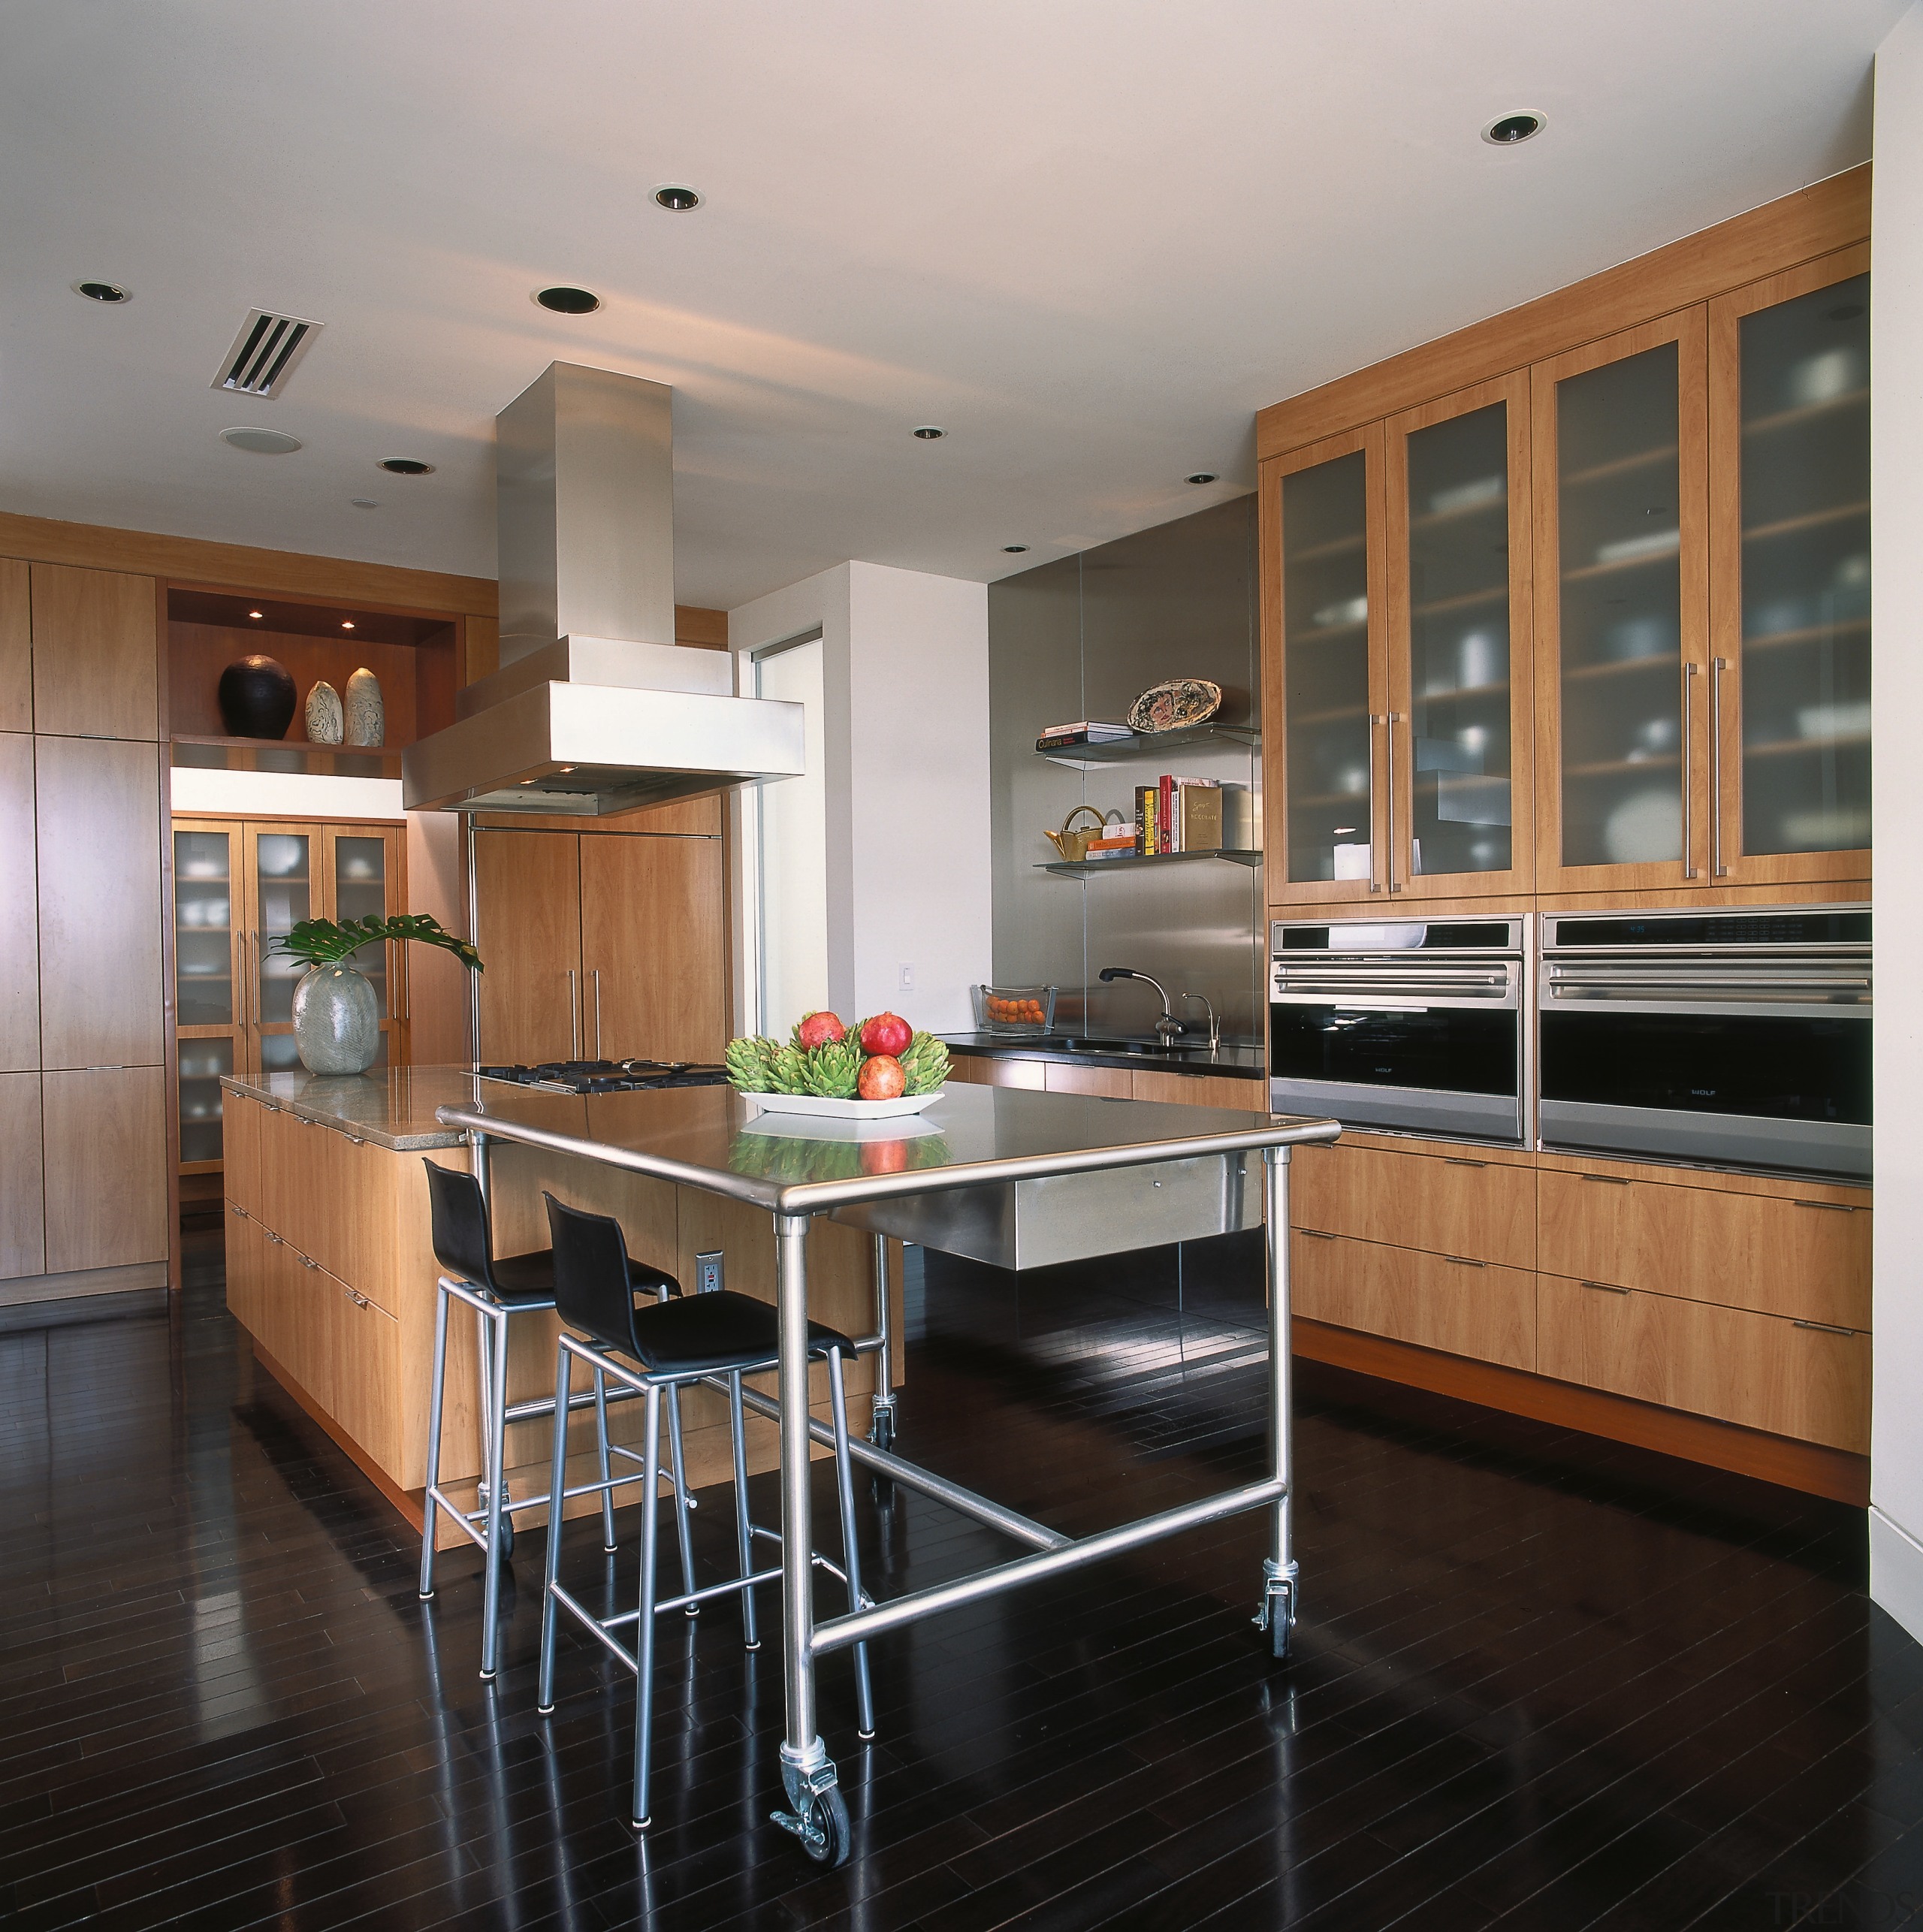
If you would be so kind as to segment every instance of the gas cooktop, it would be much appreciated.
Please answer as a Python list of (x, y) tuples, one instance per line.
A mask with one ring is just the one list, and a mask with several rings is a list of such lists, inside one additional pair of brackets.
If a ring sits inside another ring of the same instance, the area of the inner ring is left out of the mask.
[(600, 1059), (545, 1063), (537, 1065), (482, 1065), (475, 1070), (481, 1077), (585, 1094), (726, 1084), (726, 1068), (717, 1064), (631, 1059), (620, 1061)]

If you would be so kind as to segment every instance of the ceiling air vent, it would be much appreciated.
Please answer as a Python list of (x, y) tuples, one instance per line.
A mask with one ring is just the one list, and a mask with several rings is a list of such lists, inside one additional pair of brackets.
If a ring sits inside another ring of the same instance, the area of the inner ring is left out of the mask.
[(211, 386), (219, 390), (268, 398), (277, 397), (294, 367), (322, 325), (316, 322), (255, 309), (246, 316)]

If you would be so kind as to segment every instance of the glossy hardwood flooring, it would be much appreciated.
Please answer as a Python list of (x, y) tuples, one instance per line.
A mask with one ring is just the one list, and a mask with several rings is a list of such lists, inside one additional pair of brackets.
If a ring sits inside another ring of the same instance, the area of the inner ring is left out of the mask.
[[(258, 1367), (223, 1310), (217, 1232), (198, 1239), (192, 1285), (169, 1315), (0, 1334), (0, 1926), (96, 1926), (674, 1928), (1313, 1927), (1900, 1926), (1923, 1913), (1923, 1653), (1865, 1600), (1861, 1514), (1632, 1450), (1305, 1367), (1300, 1438), (1305, 1621), (1292, 1666), (1270, 1666), (1251, 1631), (1261, 1533), (1243, 1520), (877, 1644), (880, 1738), (854, 1739), (845, 1659), (824, 1670), (823, 1725), (855, 1818), (856, 1859), (823, 1873), (765, 1819), (778, 1794), (779, 1656), (744, 1656), (730, 1609), (664, 1621), (654, 1828), (638, 1843), (620, 1822), (633, 1695), (581, 1641), (565, 1638), (556, 1717), (533, 1713), (540, 1537), (524, 1539), (499, 1689), (477, 1681), (478, 1565), (453, 1555), (432, 1607), (416, 1599), (414, 1539), (376, 1493)], [(1232, 1248), (1106, 1266), (1015, 1278), (934, 1260), (912, 1279), (905, 1451), (1070, 1530), (1097, 1527), (1245, 1478), (1260, 1457), (1260, 1337), (1248, 1254)], [(1008, 1545), (908, 1495), (862, 1484), (870, 1583), (883, 1596), (1010, 1554)], [(606, 1575), (593, 1523), (569, 1530), (565, 1573), (590, 1593)], [(726, 1511), (705, 1502), (696, 1520), (704, 1568), (723, 1553)], [(620, 1589), (632, 1589), (632, 1513), (626, 1514)]]

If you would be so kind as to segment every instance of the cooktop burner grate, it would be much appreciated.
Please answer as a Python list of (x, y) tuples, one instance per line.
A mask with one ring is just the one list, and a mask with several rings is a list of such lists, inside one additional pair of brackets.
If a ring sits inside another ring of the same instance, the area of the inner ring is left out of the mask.
[(475, 1070), (482, 1076), (522, 1085), (554, 1086), (585, 1094), (720, 1085), (726, 1082), (726, 1069), (717, 1064), (632, 1059), (618, 1061), (598, 1059), (542, 1063), (536, 1065), (481, 1065)]

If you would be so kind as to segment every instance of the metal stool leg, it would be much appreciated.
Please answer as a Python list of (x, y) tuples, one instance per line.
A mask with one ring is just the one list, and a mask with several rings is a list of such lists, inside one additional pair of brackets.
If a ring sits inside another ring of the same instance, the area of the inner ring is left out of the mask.
[[(843, 1535), (844, 1563), (850, 1611), (862, 1607), (850, 1460), (849, 1454), (842, 1360), (839, 1350), (831, 1348), (826, 1356), (831, 1390), (836, 1479)], [(856, 1689), (858, 1734), (864, 1740), (872, 1738), (875, 1732), (873, 1698), (866, 1644), (853, 1646)]]
[(594, 1387), (599, 1481), (602, 1485), (601, 1501), (604, 1552), (612, 1553), (617, 1547), (610, 1468), (607, 1421), (605, 1372), (598, 1365), (594, 1370)]
[[(485, 1548), (484, 1620), (480, 1676), (490, 1681), (497, 1675), (499, 1640), (498, 1620), (501, 1570), (504, 1492), (506, 1384), (507, 1354), (506, 1314), (505, 1311), (479, 1317), (483, 1329), (494, 1327), (484, 1430), (488, 1445), (487, 1472), (488, 1483), (487, 1535)], [(560, 1411), (564, 1427), (567, 1403), (563, 1390)]]
[(571, 1360), (564, 1345), (557, 1345), (556, 1387), (549, 1495), (548, 1523), (543, 1589), (537, 1710), (542, 1714), (551, 1713), (554, 1707), (554, 1688), (557, 1635), (557, 1603), (553, 1591), (557, 1580), (563, 1520), (569, 1396), (571, 1385)]
[[(741, 1379), (738, 1371), (728, 1376), (738, 1549), (741, 1576), (744, 1579), (752, 1574), (752, 1535), (748, 1508)], [(753, 1587), (745, 1586), (741, 1592), (744, 1647), (752, 1651), (759, 1647)]]
[(431, 1599), (434, 1592), (433, 1573), (439, 1509), (434, 1493), (439, 1485), (444, 1398), (446, 1345), (449, 1298), (445, 1289), (437, 1285), (426, 1472), (423, 1541), (418, 1593), (423, 1600)]
[[(647, 1391), (638, 1617), (636, 1634), (637, 1703), (631, 1822), (637, 1830), (648, 1825), (655, 1624), (656, 1570), (660, 1507), (660, 1389), (651, 1384)], [(674, 1500), (678, 1515), (685, 1517), (678, 1494)]]
[[(691, 1507), (685, 1481), (679, 1385), (669, 1384), (667, 1393), (671, 1436), (670, 1449), (676, 1524), (684, 1593), (691, 1595), (696, 1589), (689, 1517)], [(691, 1618), (699, 1616), (699, 1605), (691, 1603), (686, 1607), (686, 1615)]]

